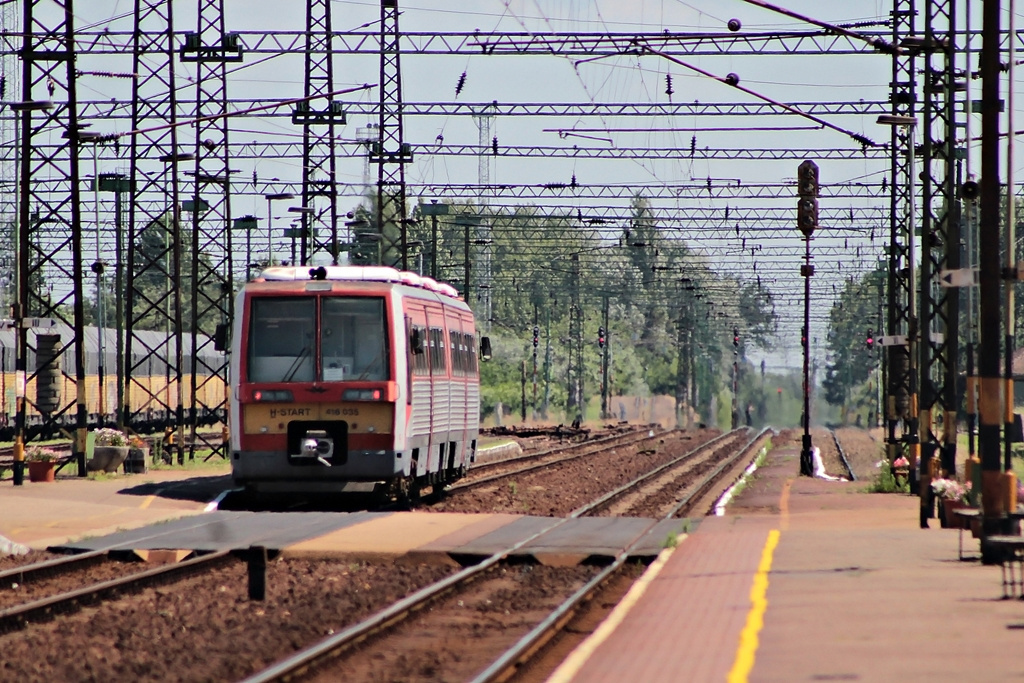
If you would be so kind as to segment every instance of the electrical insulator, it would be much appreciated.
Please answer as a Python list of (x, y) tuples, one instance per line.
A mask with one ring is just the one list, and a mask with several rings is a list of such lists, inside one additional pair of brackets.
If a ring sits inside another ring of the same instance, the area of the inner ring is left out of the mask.
[(533, 330), (533, 340), (532, 338), (533, 347), (536, 348), (539, 346), (539, 327), (534, 325)]
[(599, 327), (598, 334), (598, 342), (599, 348), (604, 348), (606, 342), (605, 333), (605, 329), (603, 327)]

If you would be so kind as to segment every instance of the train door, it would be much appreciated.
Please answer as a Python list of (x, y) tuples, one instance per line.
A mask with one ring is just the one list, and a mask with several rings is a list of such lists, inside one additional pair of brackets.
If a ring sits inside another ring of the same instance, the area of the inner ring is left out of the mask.
[[(408, 362), (410, 367), (407, 444), (410, 451), (411, 475), (418, 476), (425, 472), (429, 447), (431, 424), (431, 399), (428, 332), (426, 312), (422, 305), (407, 305), (407, 337), (410, 341)], [(413, 338), (417, 340), (418, 353), (412, 342)]]
[(468, 417), (466, 411), (466, 378), (463, 348), (464, 344), (461, 321), (457, 310), (446, 307), (446, 323), (448, 339), (447, 346), (451, 362), (450, 367), (450, 382), (451, 389), (449, 401), (450, 419), (449, 429), (450, 429), (445, 467), (449, 469), (454, 469), (462, 465), (464, 458), (464, 446), (466, 438), (466, 426)]
[(444, 325), (443, 308), (428, 307), (426, 312), (427, 318), (427, 334), (431, 392), (431, 422), (429, 452), (429, 472), (437, 472), (440, 468), (440, 450), (447, 441), (447, 425), (449, 418), (448, 402), (449, 388), (447, 378), (447, 362), (444, 335)]

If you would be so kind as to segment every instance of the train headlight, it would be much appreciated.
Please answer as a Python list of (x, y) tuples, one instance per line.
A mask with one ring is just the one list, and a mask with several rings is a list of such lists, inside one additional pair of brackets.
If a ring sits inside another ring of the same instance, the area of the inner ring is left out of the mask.
[(292, 390), (266, 390), (258, 389), (253, 392), (252, 397), (255, 402), (290, 402), (294, 401)]
[(345, 389), (342, 395), (342, 400), (359, 401), (377, 401), (382, 400), (384, 394), (381, 389)]

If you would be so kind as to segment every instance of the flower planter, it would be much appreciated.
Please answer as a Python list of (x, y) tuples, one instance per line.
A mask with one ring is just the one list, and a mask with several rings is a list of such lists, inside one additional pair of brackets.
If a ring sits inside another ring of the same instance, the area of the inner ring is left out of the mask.
[(947, 528), (952, 528), (956, 529), (963, 528), (963, 520), (955, 514), (956, 510), (969, 507), (966, 503), (958, 500), (942, 499), (941, 501), (944, 517), (944, 526)]
[(125, 473), (144, 474), (148, 472), (148, 461), (150, 453), (150, 448), (130, 448), (128, 455), (124, 463), (124, 469)]
[(29, 479), (30, 482), (55, 482), (55, 477), (56, 461), (28, 461)]
[(87, 470), (95, 472), (101, 471), (111, 473), (116, 472), (127, 457), (130, 449), (126, 446), (122, 447), (108, 446), (95, 446), (93, 457), (87, 462)]

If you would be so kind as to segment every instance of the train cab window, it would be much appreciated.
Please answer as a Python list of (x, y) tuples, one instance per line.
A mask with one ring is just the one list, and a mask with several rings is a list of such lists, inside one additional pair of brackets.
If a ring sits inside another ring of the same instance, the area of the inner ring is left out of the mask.
[(258, 298), (252, 300), (248, 336), (248, 353), (247, 374), (249, 382), (308, 382), (314, 379), (313, 347), (314, 343), (315, 301), (312, 297)]
[(377, 381), (387, 379), (389, 363), (385, 330), (384, 299), (375, 297), (324, 297), (322, 301), (321, 318), (321, 364), (323, 381)]

